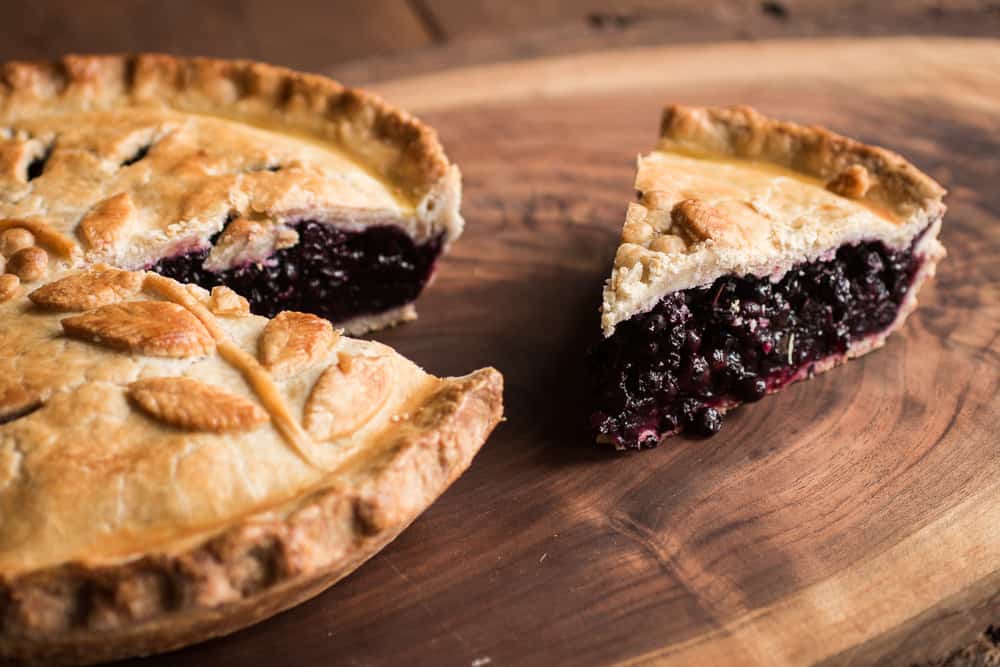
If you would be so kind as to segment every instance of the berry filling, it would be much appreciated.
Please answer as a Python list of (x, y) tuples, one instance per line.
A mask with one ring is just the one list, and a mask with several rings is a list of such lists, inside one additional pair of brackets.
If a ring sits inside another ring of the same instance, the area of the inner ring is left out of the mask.
[(653, 308), (618, 325), (614, 334), (598, 343), (589, 355), (596, 384), (596, 409), (590, 420), (600, 442), (612, 442), (618, 449), (656, 446), (662, 437), (685, 430), (709, 437), (722, 428), (722, 409), (757, 400), (811, 374), (818, 361), (842, 358), (852, 343), (886, 330), (895, 320), (922, 262), (911, 247), (894, 251), (878, 240), (840, 247), (833, 258), (798, 264), (777, 281), (752, 275), (719, 277), (712, 285), (668, 294)]
[(443, 244), (441, 235), (419, 245), (401, 229), (392, 225), (374, 226), (358, 231), (348, 230), (308, 220), (294, 226), (300, 237), (296, 245), (278, 250), (264, 260), (217, 272), (202, 267), (211, 250), (211, 246), (161, 260), (148, 269), (181, 282), (194, 283), (207, 289), (224, 284), (248, 299), (252, 313), (272, 317), (285, 309), (317, 314), (336, 323), (346, 321), (358, 316), (379, 314), (413, 302), (431, 277)]

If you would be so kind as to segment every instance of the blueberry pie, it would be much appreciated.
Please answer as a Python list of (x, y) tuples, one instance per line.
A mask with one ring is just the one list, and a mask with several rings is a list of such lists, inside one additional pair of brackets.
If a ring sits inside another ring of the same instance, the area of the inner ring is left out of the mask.
[(56, 65), (7, 65), (0, 76), (0, 607), (0, 658), (19, 664), (85, 664), (167, 650), (242, 628), (310, 597), (349, 573), (399, 533), (461, 474), (502, 416), (502, 377), (490, 368), (455, 378), (435, 378), (382, 344), (348, 338), (326, 318), (367, 328), (399, 318), (433, 268), (433, 257), (458, 233), (457, 179), (426, 130), (401, 113), (330, 82), (259, 65), (156, 57), (70, 58)]
[(412, 117), (363, 92), (345, 88), (325, 78), (252, 63), (142, 55), (138, 57), (70, 57), (50, 65), (14, 63), (0, 71), (0, 217), (22, 221), (21, 229), (44, 224), (44, 233), (71, 242), (87, 263), (101, 262), (132, 270), (148, 270), (208, 289), (226, 285), (249, 300), (252, 313), (272, 317), (283, 309), (319, 314), (353, 335), (415, 317), (413, 303), (434, 272), (436, 259), (461, 233), (459, 170), (448, 162), (433, 131)]
[(937, 239), (944, 210), (944, 189), (897, 154), (812, 127), (771, 120), (747, 108), (716, 109), (675, 106), (665, 110), (658, 149), (638, 160), (637, 201), (629, 206), (612, 273), (604, 291), (602, 311), (603, 338), (590, 353), (596, 385), (596, 408), (591, 419), (598, 440), (622, 449), (655, 446), (665, 437), (684, 430), (709, 436), (719, 430), (725, 410), (752, 401), (881, 346), (916, 306), (916, 294), (945, 252)]

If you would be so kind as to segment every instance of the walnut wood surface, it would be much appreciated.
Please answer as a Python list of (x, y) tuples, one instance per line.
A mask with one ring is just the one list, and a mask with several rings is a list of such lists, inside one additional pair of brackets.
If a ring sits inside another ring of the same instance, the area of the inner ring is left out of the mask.
[[(1000, 41), (902, 40), (742, 44), (632, 51), (455, 71), (381, 85), (382, 92), (434, 124), (465, 177), (467, 230), (420, 304), (421, 320), (378, 336), (438, 374), (457, 374), (491, 363), (506, 374), (508, 416), (463, 478), (401, 537), (352, 576), (309, 603), (238, 635), (129, 666), (396, 664), (445, 665), (897, 665), (942, 658), (1000, 616), (1000, 195)], [(950, 252), (917, 312), (883, 350), (730, 415), (721, 434), (711, 440), (677, 439), (654, 451), (624, 457), (594, 448), (585, 432), (584, 350), (598, 333), (597, 302), (632, 188), (634, 156), (652, 147), (663, 103), (749, 103), (773, 115), (822, 125), (900, 150), (951, 190), (943, 239)]]
[(923, 34), (989, 36), (1000, 34), (1000, 12), (996, 0), (557, 0), (365, 0), (361, 2), (302, 0), (33, 0), (0, 0), (0, 59), (54, 59), (66, 53), (164, 51), (176, 54), (252, 58), (297, 68), (334, 74), (351, 83), (420, 73), (459, 63), (472, 64), (630, 46), (653, 46), (727, 40), (745, 40), (840, 35), (902, 35)]
[(310, 71), (345, 59), (379, 54), (384, 56), (431, 44), (431, 38), (408, 4), (399, 0), (365, 0), (361, 2), (324, 2), (316, 0), (89, 0), (82, 2), (77, 0), (0, 0), (0, 60), (21, 59), (53, 59), (67, 53), (107, 53), (160, 51), (180, 55), (252, 58)]

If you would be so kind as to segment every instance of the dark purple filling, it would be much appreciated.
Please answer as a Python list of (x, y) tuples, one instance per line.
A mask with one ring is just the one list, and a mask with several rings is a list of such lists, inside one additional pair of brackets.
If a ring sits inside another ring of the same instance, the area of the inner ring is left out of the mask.
[(611, 441), (618, 448), (654, 447), (662, 436), (686, 430), (709, 436), (721, 429), (722, 415), (718, 408), (756, 400), (809, 373), (817, 361), (845, 353), (850, 343), (885, 330), (894, 320), (921, 264), (912, 247), (895, 251), (876, 241), (842, 246), (830, 261), (813, 261), (796, 266), (776, 282), (756, 276), (724, 276), (708, 287), (690, 289), (666, 295), (653, 309), (619, 324), (614, 334), (595, 345), (590, 358), (596, 383), (596, 409), (590, 419), (600, 441)]
[(221, 272), (210, 271), (202, 267), (212, 247), (164, 259), (148, 269), (182, 282), (195, 283), (207, 289), (220, 285), (226, 285), (249, 300), (252, 313), (272, 317), (285, 309), (314, 313), (335, 322), (342, 322), (361, 315), (375, 315), (413, 302), (431, 277), (436, 260), (442, 249), (443, 237), (439, 236), (419, 245), (401, 229), (390, 225), (369, 227), (359, 231), (349, 231), (330, 225), (309, 221), (294, 225), (300, 240), (295, 246), (279, 250), (264, 260)]

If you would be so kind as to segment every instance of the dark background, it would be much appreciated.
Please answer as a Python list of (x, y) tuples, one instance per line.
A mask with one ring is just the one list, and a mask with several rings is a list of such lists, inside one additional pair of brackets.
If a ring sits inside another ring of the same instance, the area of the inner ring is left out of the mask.
[(595, 0), (541, 0), (534, 2), (498, 0), (377, 0), (338, 2), (301, 0), (0, 0), (0, 60), (53, 58), (68, 52), (116, 52), (163, 51), (177, 54), (251, 58), (337, 76), (351, 83), (394, 77), (456, 64), (513, 59), (610, 47), (639, 46), (706, 41), (841, 35), (939, 34), (1000, 37), (1000, 0), (672, 0), (599, 1)]

